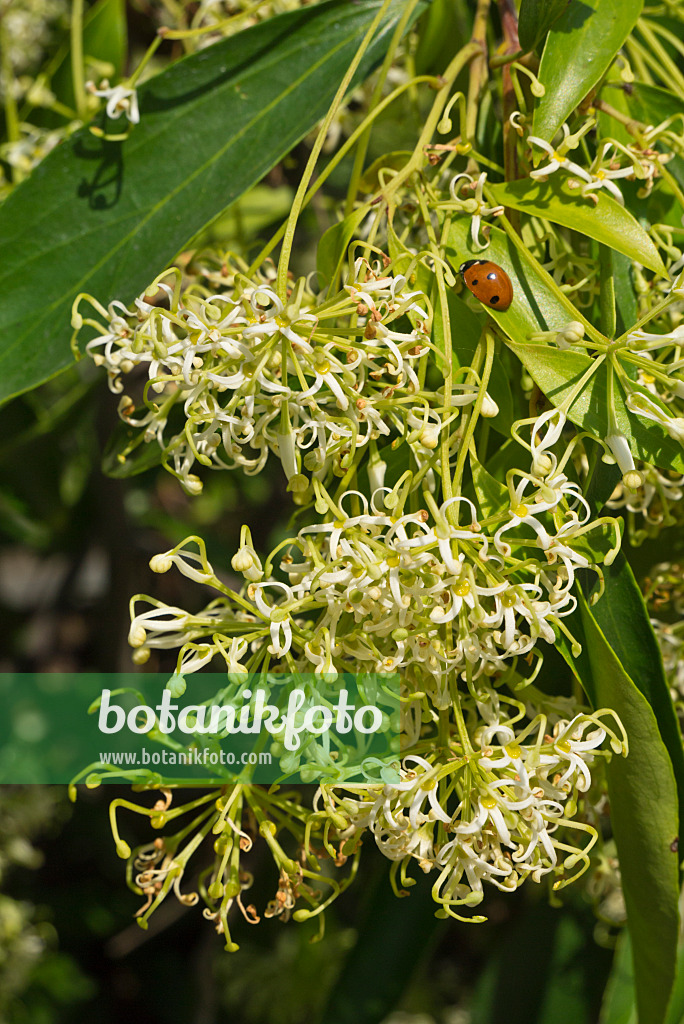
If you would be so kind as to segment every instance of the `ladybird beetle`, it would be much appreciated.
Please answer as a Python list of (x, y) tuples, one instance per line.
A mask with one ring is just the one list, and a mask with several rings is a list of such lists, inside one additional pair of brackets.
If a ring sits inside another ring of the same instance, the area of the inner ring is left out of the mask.
[(466, 286), (475, 297), (488, 307), (503, 311), (510, 307), (513, 297), (513, 289), (511, 281), (506, 272), (499, 266), (491, 261), (474, 259), (465, 262), (458, 268)]

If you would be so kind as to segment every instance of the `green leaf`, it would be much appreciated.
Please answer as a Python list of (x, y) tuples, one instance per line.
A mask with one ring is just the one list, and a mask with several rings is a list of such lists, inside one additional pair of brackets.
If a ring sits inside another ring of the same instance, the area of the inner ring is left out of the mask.
[[(589, 356), (573, 350), (558, 350), (550, 346), (509, 344), (547, 398), (556, 406), (560, 406), (594, 362)], [(616, 383), (614, 390), (615, 417), (619, 430), (627, 437), (630, 449), (634, 457), (677, 472), (684, 472), (684, 452), (681, 445), (669, 436), (659, 424), (645, 420), (627, 409), (624, 394), (620, 385)], [(604, 440), (611, 431), (608, 416), (608, 386), (607, 367), (605, 361), (593, 374), (569, 409), (568, 416), (576, 425)]]
[(584, 496), (590, 506), (593, 516), (598, 516), (620, 482), (622, 475), (616, 463), (608, 464), (603, 461), (604, 448), (597, 442), (587, 441), (587, 455), (589, 459), (590, 471), (590, 477), (583, 490)]
[(628, 98), (630, 111), (635, 118), (654, 125), (684, 112), (684, 101), (679, 95), (656, 86), (636, 82), (629, 85), (629, 89), (625, 91)]
[(613, 257), (613, 274), (615, 290), (617, 319), (617, 332), (619, 336), (631, 329), (638, 319), (638, 309), (632, 274), (632, 268), (630, 260), (620, 253), (615, 253)]
[(494, 477), (481, 463), (471, 456), (470, 462), (474, 488), (481, 515), (485, 519), (498, 514), (510, 506), (510, 495), (507, 487)]
[(518, 35), (521, 48), (527, 52), (534, 50), (542, 40), (552, 25), (564, 11), (568, 4), (569, 0), (522, 0), (520, 7), (518, 23)]
[(530, 216), (536, 216), (575, 230), (604, 244), (648, 268), (666, 276), (666, 271), (656, 247), (646, 232), (629, 211), (611, 197), (603, 193), (597, 194), (597, 204), (590, 196), (584, 197), (568, 186), (568, 179), (559, 179), (558, 174), (553, 174), (546, 183), (527, 178), (519, 181), (496, 184), (490, 187), (497, 204), (516, 209)]
[(120, 421), (111, 433), (104, 451), (101, 464), (103, 472), (110, 477), (121, 479), (137, 475), (161, 464), (164, 450), (154, 441), (144, 443), (144, 432)]
[(317, 252), (317, 269), (320, 276), (320, 283), (325, 286), (333, 286), (346, 256), (348, 247), (357, 232), (359, 226), (368, 213), (368, 207), (360, 207), (343, 219), (326, 230), (319, 241)]
[(680, 1024), (684, 1018), (684, 943), (680, 941), (678, 956), (675, 982), (671, 996), (665, 1024)]
[(583, 658), (573, 661), (562, 643), (559, 648), (580, 678), (594, 708), (612, 708), (620, 718), (629, 738), (628, 757), (614, 755), (607, 767), (611, 822), (619, 857), (634, 961), (639, 1024), (663, 1024), (674, 979), (679, 920), (678, 907), (679, 885), (678, 855), (671, 847), (678, 833), (677, 791), (670, 758), (661, 738), (656, 718), (647, 700), (629, 676), (598, 625), (582, 594), (577, 594), (579, 611), (568, 625), (583, 644)]
[(118, 77), (122, 74), (127, 51), (127, 39), (126, 6), (124, 0), (101, 0), (93, 7), (85, 22), (83, 43), (86, 62), (89, 57), (112, 64), (114, 75)]
[(599, 1024), (637, 1024), (634, 985), (634, 970), (629, 932), (625, 931), (619, 938), (615, 953), (612, 971), (606, 987), (599, 1020)]
[[(116, 296), (130, 302), (177, 254), (204, 227), (264, 176), (312, 127), (325, 112), (380, 4), (379, 0), (360, 0), (359, 4), (332, 0), (273, 18), (177, 62), (139, 88), (141, 120), (124, 142), (108, 142), (94, 137), (86, 127), (56, 148), (4, 202), (0, 239), (0, 399), (19, 393), (54, 375), (70, 361), (70, 308), (77, 293), (88, 290), (105, 303)], [(403, 0), (394, 0), (358, 70), (356, 84), (381, 59), (404, 8)]]
[(204, 245), (220, 244), (230, 250), (237, 242), (242, 250), (268, 227), (279, 222), (287, 216), (292, 205), (293, 191), (288, 185), (273, 187), (265, 185), (257, 185), (232, 205), (228, 211), (213, 222), (192, 241), (192, 246), (201, 249)]
[(595, 945), (592, 934), (596, 922), (590, 909), (567, 899), (562, 911), (530, 893), (516, 914), (489, 938), (484, 969), (478, 979), (469, 1008), (471, 1024), (586, 1024), (595, 1020), (596, 1009), (610, 964), (610, 952)]
[(679, 797), (680, 817), (684, 811), (684, 750), (681, 733), (665, 676), (661, 653), (651, 625), (647, 609), (631, 568), (624, 555), (620, 552), (612, 565), (605, 567), (605, 593), (593, 607), (593, 614), (606, 639), (628, 673), (647, 700), (656, 717), (662, 739), (668, 751), (675, 775)]
[[(616, 952), (612, 971), (606, 989), (599, 1024), (638, 1024), (636, 1015), (634, 981), (634, 973), (628, 931), (620, 938)], [(684, 1019), (684, 943), (680, 940), (677, 959), (676, 976), (664, 1024), (680, 1024)]]
[(427, 952), (444, 926), (444, 922), (437, 919), (430, 889), (433, 880), (419, 877), (406, 899), (398, 899), (391, 888), (385, 869), (376, 876), (356, 943), (343, 966), (340, 975), (329, 996), (326, 1008), (320, 1020), (322, 1024), (380, 1024), (395, 1007), (416, 968), (419, 957)]
[(446, 250), (447, 257), (456, 271), (464, 261), (473, 258), (492, 260), (507, 272), (513, 285), (514, 297), (511, 306), (505, 311), (487, 308), (486, 312), (512, 340), (520, 344), (528, 343), (532, 334), (540, 331), (559, 330), (571, 321), (588, 322), (524, 246), (517, 248), (500, 228), (492, 227), (487, 247), (483, 250), (474, 250), (470, 236), (470, 217), (464, 216), (453, 220), (449, 232)]
[(555, 134), (571, 113), (600, 81), (633, 28), (642, 10), (643, 0), (572, 0), (566, 10), (550, 29), (543, 53), (538, 77), (546, 89), (545, 94), (538, 102), (534, 113), (533, 134), (551, 142)]

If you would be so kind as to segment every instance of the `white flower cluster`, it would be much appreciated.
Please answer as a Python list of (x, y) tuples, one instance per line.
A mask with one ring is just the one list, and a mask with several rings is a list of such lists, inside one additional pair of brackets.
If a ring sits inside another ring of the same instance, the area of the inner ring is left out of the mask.
[[(623, 207), (624, 199), (619, 187), (615, 183), (616, 179), (639, 180), (641, 184), (639, 193), (642, 198), (649, 194), (663, 164), (673, 157), (669, 154), (662, 154), (652, 146), (664, 126), (652, 129), (643, 147), (635, 144), (628, 146), (613, 138), (604, 139), (589, 169), (570, 159), (568, 153), (579, 146), (582, 139), (594, 126), (594, 119), (588, 119), (577, 133), (571, 134), (567, 124), (562, 125), (562, 140), (555, 146), (541, 138), (530, 134), (525, 139), (527, 145), (543, 152), (547, 161), (529, 172), (529, 176), (534, 180), (546, 181), (554, 172), (563, 171), (571, 176), (567, 179), (569, 187), (579, 189), (580, 196), (591, 197), (597, 203), (599, 190), (604, 189)], [(519, 111), (514, 111), (509, 118), (510, 124), (519, 135), (523, 138), (525, 120)]]
[[(89, 327), (98, 333), (86, 343), (86, 352), (108, 371), (111, 390), (122, 393), (123, 377), (142, 366), (146, 377), (141, 410), (129, 395), (122, 395), (118, 410), (124, 422), (141, 429), (137, 440), (160, 445), (171, 470), (192, 493), (202, 487), (192, 469), (195, 462), (255, 474), (262, 470), (271, 452), (279, 458), (293, 491), (307, 489), (307, 472), (320, 480), (346, 472), (356, 450), (385, 435), (406, 438), (419, 468), (438, 445), (441, 427), (478, 396), (476, 382), (455, 385), (446, 418), (442, 393), (424, 389), (415, 365), (428, 351), (429, 322), (427, 300), (423, 293), (410, 290), (405, 276), (388, 273), (359, 258), (353, 278), (339, 295), (321, 304), (301, 280), (293, 289), (286, 307), (267, 280), (255, 283), (226, 266), (217, 274), (206, 273), (182, 294), (177, 271), (175, 286), (159, 279), (129, 308), (114, 300), (107, 309), (89, 298), (102, 320), (83, 319), (76, 303), (72, 322), (77, 331)], [(175, 432), (171, 427), (173, 409), (182, 407), (182, 419)], [(484, 414), (496, 415), (496, 405), (488, 399)]]
[[(535, 651), (538, 640), (554, 643), (563, 619), (577, 607), (572, 591), (576, 570), (593, 565), (580, 546), (587, 533), (606, 526), (614, 532), (613, 552), (619, 548), (619, 532), (613, 519), (590, 520), (589, 507), (549, 450), (561, 434), (564, 418), (555, 412), (545, 413), (532, 427), (532, 474), (513, 471), (510, 477), (511, 506), (499, 515), (494, 529), (485, 531), (473, 503), (465, 498), (451, 499), (438, 508), (405, 513), (396, 507), (398, 491), (376, 490), (371, 508), (362, 494), (350, 491), (333, 508), (331, 521), (302, 528), (280, 564), (281, 580), (264, 571), (246, 530), (232, 565), (247, 581), (241, 594), (229, 589), (217, 577), (198, 537), (152, 559), (151, 568), (162, 573), (173, 567), (223, 594), (196, 616), (143, 597), (149, 607), (139, 612), (134, 601), (130, 640), (142, 662), (153, 648), (180, 649), (178, 672), (188, 673), (222, 655), (230, 672), (258, 671), (265, 655), (285, 660), (289, 670), (314, 671), (325, 676), (347, 671), (402, 672), (405, 682), (428, 694), (432, 706), (443, 710), (453, 702), (453, 685), (460, 676), (471, 688), (477, 679), (503, 673), (510, 663)], [(417, 718), (409, 715), (408, 740), (413, 743), (420, 734), (420, 710), (416, 704)], [(467, 522), (457, 521), (460, 507), (467, 509)], [(188, 549), (189, 542), (198, 543), (199, 553)], [(345, 513), (342, 502), (357, 506)]]
[(553, 888), (562, 888), (585, 870), (598, 833), (591, 825), (572, 819), (579, 801), (592, 785), (591, 768), (596, 758), (611, 755), (599, 749), (608, 735), (613, 753), (627, 753), (626, 738), (618, 721), (616, 730), (606, 724), (613, 712), (577, 713), (570, 719), (561, 716), (573, 702), (556, 699), (556, 708), (547, 716), (527, 709), (532, 720), (516, 733), (514, 726), (526, 713), (522, 705), (514, 718), (506, 719), (495, 691), (491, 691), (476, 706), (485, 723), (476, 733), (478, 746), (450, 759), (433, 763), (418, 754), (405, 757), (401, 783), (382, 787), (321, 787), (318, 796), (336, 816), (342, 815), (349, 824), (340, 834), (343, 840), (369, 829), (384, 855), (394, 861), (416, 860), (425, 873), (438, 871), (432, 896), (452, 916), (458, 917), (454, 906), (475, 906), (483, 900), (483, 882), (488, 881), (504, 892), (515, 889), (528, 878), (538, 883), (547, 873), (555, 876)]

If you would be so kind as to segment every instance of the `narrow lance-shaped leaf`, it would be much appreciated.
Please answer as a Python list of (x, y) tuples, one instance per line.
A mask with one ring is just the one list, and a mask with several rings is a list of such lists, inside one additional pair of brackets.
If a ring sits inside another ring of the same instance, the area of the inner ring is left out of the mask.
[(647, 700), (657, 720), (661, 736), (672, 762), (679, 796), (680, 819), (684, 808), (684, 750), (681, 733), (664, 672), (662, 658), (644, 600), (631, 568), (621, 551), (612, 564), (604, 568), (605, 580), (605, 593), (593, 608), (593, 614), (604, 635), (625, 669)]
[(534, 50), (542, 40), (549, 29), (564, 11), (568, 4), (568, 0), (522, 0), (519, 13), (518, 33), (520, 45), (523, 50), (528, 51)]
[(453, 220), (447, 240), (447, 257), (456, 271), (465, 260), (475, 258), (491, 260), (501, 266), (511, 278), (514, 291), (513, 303), (505, 312), (487, 308), (487, 313), (511, 339), (521, 344), (528, 342), (532, 333), (549, 330), (559, 330), (571, 321), (582, 321), (588, 323), (572, 303), (558, 288), (551, 277), (524, 248), (517, 248), (500, 228), (492, 226), (486, 249), (475, 250), (470, 237), (470, 217), (464, 216)]
[(533, 133), (550, 142), (562, 124), (585, 97), (599, 82), (634, 26), (642, 10), (643, 0), (573, 0), (551, 28), (544, 49), (538, 78), (545, 87), (545, 93), (536, 106), (533, 124)]
[(629, 932), (625, 931), (619, 938), (614, 957), (613, 967), (605, 991), (599, 1020), (599, 1024), (637, 1024), (635, 999), (634, 974), (631, 946), (629, 939)]
[(430, 889), (433, 880), (424, 876), (418, 877), (408, 896), (400, 900), (394, 895), (385, 871), (376, 876), (355, 946), (349, 952), (320, 1019), (320, 1024), (380, 1024), (396, 1006), (416, 966), (416, 950), (424, 951), (433, 944), (443, 925), (436, 917)]
[(679, 880), (677, 847), (678, 813), (677, 791), (671, 761), (661, 737), (656, 718), (648, 702), (628, 674), (610, 646), (582, 595), (577, 593), (579, 610), (565, 622), (583, 646), (582, 656), (574, 660), (563, 640), (556, 645), (579, 678), (594, 708), (612, 708), (619, 717), (629, 737), (628, 757), (614, 755), (607, 768), (611, 823), (619, 857), (633, 953), (639, 1024), (663, 1024), (674, 980), (679, 922), (678, 906)]
[(351, 242), (360, 224), (368, 212), (366, 207), (360, 207), (342, 220), (336, 223), (326, 230), (320, 239), (317, 250), (317, 270), (319, 274), (321, 284), (330, 286), (336, 279), (347, 253), (347, 249)]
[[(85, 127), (51, 153), (27, 180), (18, 186), (3, 204), (0, 231), (0, 400), (23, 391), (52, 376), (69, 362), (70, 307), (78, 292), (89, 291), (105, 303), (115, 297), (131, 302), (199, 231), (251, 187), (299, 141), (324, 114), (380, 4), (378, 0), (362, 0), (354, 4), (334, 0), (273, 18), (186, 58), (139, 87), (141, 121), (123, 143), (100, 140)], [(357, 82), (382, 58), (405, 4), (397, 0), (391, 5), (356, 75)], [(415, 16), (426, 8), (419, 3)]]
[(575, 230), (604, 244), (648, 268), (664, 275), (666, 271), (656, 247), (644, 229), (629, 211), (608, 195), (600, 193), (593, 197), (582, 197), (578, 190), (570, 189), (567, 180), (560, 180), (557, 173), (544, 183), (533, 179), (495, 184), (491, 188), (497, 203)]

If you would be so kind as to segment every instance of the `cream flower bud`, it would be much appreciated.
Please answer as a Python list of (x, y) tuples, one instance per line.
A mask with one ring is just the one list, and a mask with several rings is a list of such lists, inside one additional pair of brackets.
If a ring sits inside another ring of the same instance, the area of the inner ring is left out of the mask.
[(639, 489), (644, 483), (644, 476), (641, 472), (634, 470), (623, 474), (623, 484), (629, 489), (635, 491)]
[(248, 545), (244, 545), (238, 551), (231, 560), (232, 569), (243, 574), (248, 581), (252, 582), (256, 582), (262, 579), (263, 575), (263, 571), (261, 563), (254, 549)]
[(435, 426), (428, 426), (421, 431), (418, 438), (420, 444), (427, 449), (434, 450), (439, 445), (439, 429)]
[(144, 627), (139, 623), (134, 620), (129, 630), (128, 641), (131, 646), (137, 648), (142, 647), (147, 638), (147, 633)]
[(194, 474), (190, 474), (182, 480), (184, 489), (190, 494), (196, 495), (201, 493), (203, 489), (203, 484), (199, 477)]
[(481, 409), (481, 415), (486, 418), (495, 418), (499, 413), (499, 406), (489, 394), (490, 393), (485, 393), (485, 394)]
[(174, 563), (173, 558), (167, 553), (161, 553), (153, 556), (150, 560), (149, 565), (152, 571), (156, 573), (164, 573), (170, 570)]
[(579, 342), (584, 337), (585, 331), (584, 325), (578, 321), (572, 321), (563, 328), (557, 332), (555, 340), (559, 348), (566, 349), (575, 343)]

